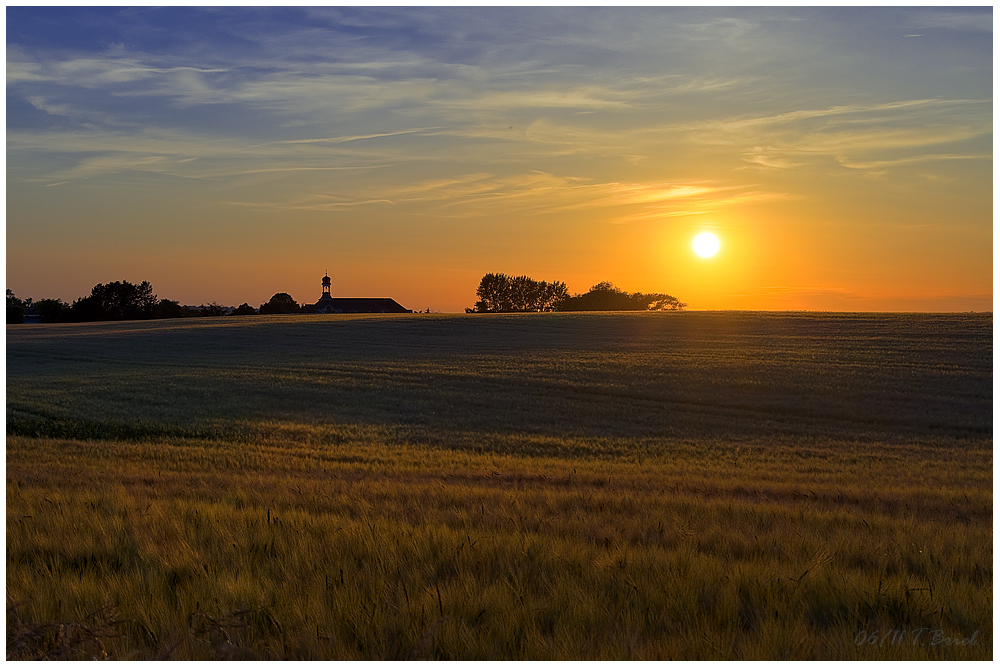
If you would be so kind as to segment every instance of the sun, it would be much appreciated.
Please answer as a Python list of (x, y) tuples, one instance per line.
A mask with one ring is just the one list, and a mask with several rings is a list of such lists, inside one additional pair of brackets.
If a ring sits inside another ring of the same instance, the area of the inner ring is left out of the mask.
[(700, 234), (694, 239), (693, 246), (694, 250), (699, 256), (707, 258), (715, 255), (719, 248), (720, 244), (718, 238), (710, 233), (706, 232)]

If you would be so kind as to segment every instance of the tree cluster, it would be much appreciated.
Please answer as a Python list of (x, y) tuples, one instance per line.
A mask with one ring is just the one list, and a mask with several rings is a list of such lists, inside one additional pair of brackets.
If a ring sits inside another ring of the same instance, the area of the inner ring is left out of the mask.
[(230, 313), (232, 315), (255, 315), (258, 311), (252, 307), (251, 307), (246, 301)]
[(259, 314), (283, 314), (298, 313), (302, 310), (297, 302), (287, 293), (281, 292), (274, 295), (266, 304), (262, 304), (259, 309)]
[[(252, 315), (258, 312), (246, 302), (235, 309), (212, 302), (198, 307), (182, 306), (179, 302), (167, 299), (157, 299), (149, 282), (145, 281), (135, 285), (123, 280), (110, 283), (96, 285), (88, 296), (75, 300), (71, 305), (58, 299), (45, 299), (34, 301), (30, 298), (20, 299), (8, 288), (6, 292), (7, 302), (7, 324), (24, 323), (28, 315), (44, 323), (179, 318), (188, 317), (211, 317), (227, 315)], [(261, 313), (296, 313), (301, 309), (287, 293), (277, 293), (268, 303), (261, 306)]]
[(488, 313), (559, 311), (618, 311), (681, 310), (687, 305), (671, 295), (660, 293), (628, 293), (607, 282), (595, 284), (588, 293), (569, 296), (565, 282), (554, 282), (536, 281), (526, 276), (509, 277), (501, 273), (488, 273), (482, 279), (476, 293), (479, 299), (473, 308), (466, 308), (467, 313)]
[(145, 280), (136, 286), (126, 281), (117, 281), (112, 283), (96, 285), (89, 296), (77, 300), (73, 303), (72, 308), (75, 319), (82, 321), (131, 320), (150, 319), (154, 317), (154, 310), (158, 304), (157, 297), (153, 293), (151, 284)]
[(8, 288), (6, 291), (6, 310), (7, 308), (6, 322), (9, 324), (23, 323), (27, 310), (31, 308), (32, 304), (31, 298), (24, 300), (17, 298), (13, 291)]
[(476, 292), (478, 299), (474, 309), (466, 309), (471, 312), (507, 313), (512, 312), (540, 312), (556, 310), (559, 304), (568, 297), (566, 283), (559, 282), (536, 281), (526, 276), (510, 277), (504, 274), (487, 273), (483, 278)]
[(588, 293), (571, 297), (561, 303), (558, 310), (563, 311), (640, 311), (681, 310), (687, 305), (671, 295), (660, 293), (628, 293), (618, 288), (609, 282), (602, 282), (593, 286)]
[(176, 317), (170, 313), (170, 304), (182, 307), (166, 299), (158, 302), (150, 284), (145, 281), (137, 285), (125, 281), (96, 285), (90, 295), (76, 300), (71, 305), (59, 299), (43, 299), (35, 302), (30, 298), (22, 300), (7, 288), (7, 323), (22, 323), (29, 314), (36, 316), (42, 323), (146, 319), (158, 317)]

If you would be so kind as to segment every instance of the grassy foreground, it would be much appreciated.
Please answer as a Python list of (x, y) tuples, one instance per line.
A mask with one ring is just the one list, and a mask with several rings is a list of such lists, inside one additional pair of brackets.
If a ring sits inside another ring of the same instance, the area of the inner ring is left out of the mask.
[(814, 316), (692, 313), (518, 317), (232, 318), (196, 322), (7, 327), (7, 658), (338, 659), (992, 659), (992, 322), (990, 316)]

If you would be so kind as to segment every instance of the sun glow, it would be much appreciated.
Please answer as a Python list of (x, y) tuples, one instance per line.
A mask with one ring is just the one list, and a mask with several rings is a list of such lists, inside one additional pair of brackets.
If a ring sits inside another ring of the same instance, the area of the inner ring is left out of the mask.
[(720, 246), (718, 238), (714, 235), (708, 232), (699, 234), (694, 240), (693, 245), (694, 250), (699, 256), (707, 258), (716, 254)]

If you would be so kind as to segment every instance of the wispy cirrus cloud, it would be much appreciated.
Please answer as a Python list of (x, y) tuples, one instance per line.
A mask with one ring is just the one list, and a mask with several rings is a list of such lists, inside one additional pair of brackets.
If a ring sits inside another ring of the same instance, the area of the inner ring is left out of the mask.
[[(989, 103), (984, 100), (958, 100), (924, 99), (865, 105), (840, 105), (823, 109), (807, 109), (760, 117), (741, 117), (688, 125), (688, 129), (699, 142), (732, 147), (741, 153), (744, 161), (762, 168), (781, 169), (801, 168), (811, 157), (831, 157), (844, 167), (854, 168), (858, 165), (880, 163), (883, 168), (928, 159), (928, 147), (953, 145), (974, 140), (984, 143), (992, 135), (992, 127), (980, 110)], [(924, 153), (899, 157), (886, 154), (903, 150)], [(977, 152), (961, 154), (972, 160), (984, 154)]]
[(369, 152), (348, 148), (363, 137), (351, 137), (342, 142), (333, 141), (292, 143), (272, 142), (249, 144), (230, 138), (194, 135), (175, 131), (156, 130), (137, 134), (118, 132), (7, 132), (8, 156), (45, 152), (57, 152), (64, 156), (65, 167), (30, 177), (31, 181), (64, 182), (105, 177), (127, 171), (134, 171), (188, 179), (231, 179), (253, 174), (321, 171), (355, 171), (379, 169), (386, 166), (384, 152)]
[(942, 8), (937, 8), (933, 10), (926, 10), (916, 9), (908, 19), (905, 25), (911, 29), (943, 29), (966, 32), (974, 32), (989, 33), (993, 32), (992, 16), (984, 13), (983, 8), (966, 8), (962, 10), (950, 10)]
[(350, 199), (330, 193), (314, 193), (284, 201), (240, 202), (244, 206), (257, 206), (270, 209), (307, 210), (328, 210), (369, 205), (387, 205), (399, 207), (418, 205), (448, 217), (473, 218), (499, 211), (540, 214), (609, 210), (615, 212), (607, 221), (616, 224), (625, 224), (660, 218), (710, 213), (741, 204), (779, 201), (793, 196), (787, 194), (761, 190), (751, 185), (725, 185), (706, 183), (635, 183), (597, 182), (585, 177), (561, 176), (545, 172), (536, 171), (503, 176), (482, 172), (395, 186), (367, 188)]
[(122, 58), (84, 58), (43, 63), (8, 63), (8, 83), (43, 82), (49, 85), (99, 89), (112, 88), (118, 85), (144, 81), (169, 79), (181, 83), (176, 88), (183, 91), (185, 83), (191, 82), (204, 75), (224, 73), (228, 70), (201, 68), (191, 66), (161, 67), (147, 65), (136, 59)]
[(918, 100), (906, 100), (872, 104), (837, 105), (825, 108), (805, 109), (784, 112), (776, 114), (738, 117), (705, 122), (701, 126), (707, 130), (724, 133), (736, 133), (755, 128), (770, 126), (786, 126), (801, 121), (813, 119), (836, 119), (847, 116), (869, 115), (915, 108), (935, 108), (972, 103), (980, 103), (984, 101), (964, 100), (922, 99)]
[(395, 137), (410, 134), (421, 134), (442, 129), (439, 127), (429, 127), (425, 128), (418, 128), (399, 130), (391, 132), (378, 133), (329, 137), (318, 137), (298, 139), (280, 140), (270, 143), (278, 145), (284, 144), (285, 145), (308, 144), (315, 145), (348, 143), (368, 139), (377, 139), (389, 137)]
[(896, 159), (853, 162), (847, 159), (841, 161), (842, 166), (852, 169), (867, 171), (882, 170), (897, 166), (940, 161), (956, 161), (963, 160), (992, 161), (993, 155), (984, 153), (970, 153), (966, 154), (926, 154), (914, 155)]

